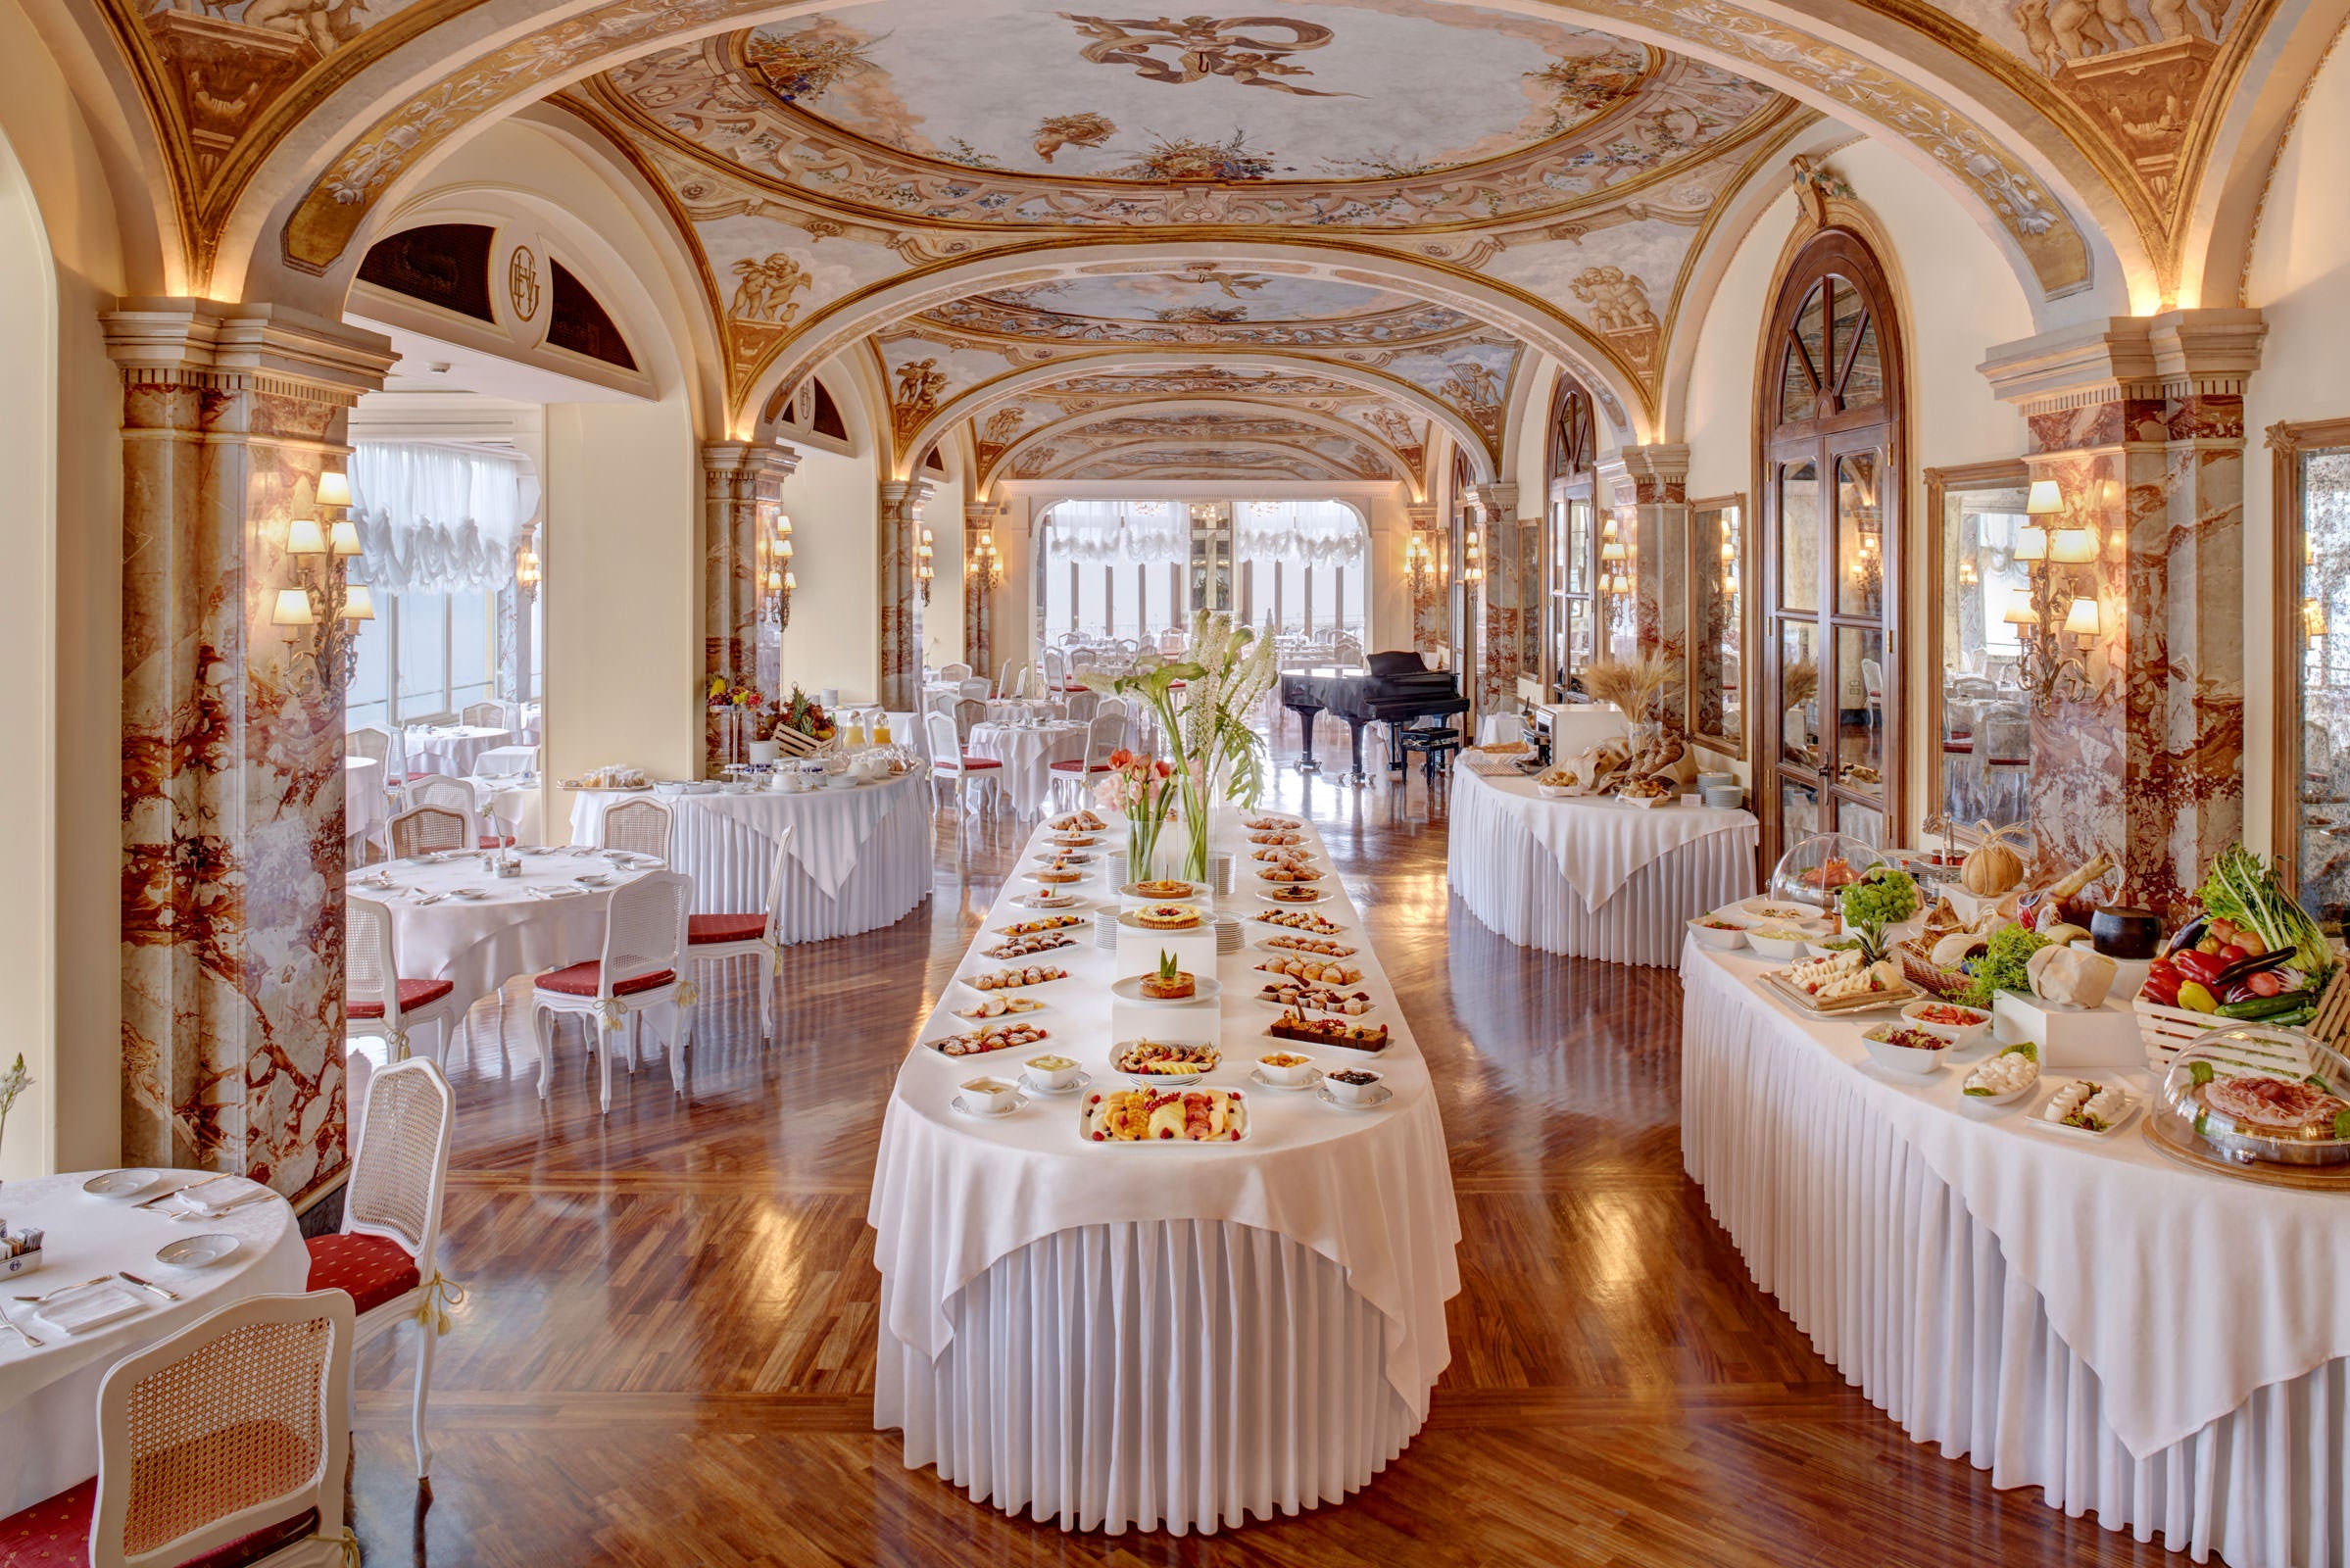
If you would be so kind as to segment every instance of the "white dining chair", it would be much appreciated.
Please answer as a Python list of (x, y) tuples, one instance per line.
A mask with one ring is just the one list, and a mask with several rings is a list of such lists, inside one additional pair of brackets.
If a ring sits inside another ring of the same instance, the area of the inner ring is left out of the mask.
[(789, 872), (789, 852), (795, 826), (787, 824), (777, 837), (770, 867), (764, 911), (755, 912), (691, 914), (687, 923), (688, 960), (698, 964), (745, 956), (759, 960), (759, 1004), (762, 1042), (773, 1041), (775, 993), (780, 981), (783, 935), (782, 895)]
[(485, 832), (478, 807), (478, 795), (473, 785), (465, 780), (439, 774), (419, 777), (411, 788), (411, 807), (435, 807), (459, 812), (465, 817), (463, 844), (481, 849), (504, 848), (515, 843), (510, 835)]
[(599, 823), (598, 848), (655, 856), (665, 865), (669, 863), (673, 818), (669, 808), (659, 802), (647, 800), (628, 800), (607, 808)]
[(1067, 719), (1077, 722), (1090, 722), (1097, 712), (1102, 698), (1097, 693), (1087, 689), (1068, 694), (1064, 703), (1064, 712)]
[(973, 673), (972, 666), (967, 662), (955, 662), (940, 665), (937, 678), (943, 682), (958, 684), (972, 678)]
[(437, 1247), (453, 1133), (454, 1103), (451, 1088), (437, 1064), (418, 1058), (396, 1063), (373, 1073), (338, 1232), (308, 1239), (310, 1291), (342, 1291), (351, 1297), (356, 1312), (353, 1345), (362, 1346), (404, 1323), (416, 1326), (416, 1359), (412, 1405), (412, 1437), (418, 1480), (429, 1475), (431, 1451), (426, 1433), (426, 1414), (436, 1343), (449, 1326), (446, 1307), (454, 1292), (437, 1270)]
[(614, 889), (612, 895), (601, 957), (540, 973), (533, 978), (534, 1031), (541, 1055), (538, 1093), (546, 1100), (552, 1077), (555, 1020), (566, 1014), (582, 1019), (600, 1073), (600, 1110), (610, 1113), (612, 1037), (625, 1024), (632, 1034), (627, 1058), (632, 1071), (636, 1060), (633, 1039), (642, 1014), (653, 1007), (669, 1006), (673, 1021), (664, 1042), (674, 1090), (684, 1093), (685, 1054), (691, 1036), (695, 987), (678, 973), (688, 948), (688, 919), (693, 898), (693, 879), (672, 871), (649, 872)]
[(471, 813), (438, 806), (421, 806), (400, 812), (391, 818), (385, 827), (394, 858), (406, 858), (430, 853), (477, 848), (478, 832), (472, 828)]
[(960, 696), (964, 699), (984, 702), (991, 694), (989, 682), (983, 678), (974, 677), (961, 680), (958, 688)]
[(432, 1060), (445, 1054), (456, 1022), (462, 1015), (451, 980), (399, 975), (393, 918), (385, 903), (353, 894), (346, 899), (346, 1038), (380, 1038), (386, 1042), (387, 1056), (395, 1063), (412, 1055), (412, 1030), (430, 1024), (437, 1029)]
[(380, 764), (387, 801), (397, 809), (407, 807), (405, 755), (402, 735), (388, 728), (377, 725), (363, 725), (350, 730), (346, 733), (346, 749), (350, 754), (373, 760)]
[(234, 1543), (237, 1561), (269, 1568), (322, 1568), (346, 1562), (343, 1507), (350, 1442), (349, 1379), (355, 1334), (352, 1301), (342, 1291), (248, 1296), (114, 1363), (99, 1387), (96, 1404), (98, 1472), (94, 1488), (83, 1485), (10, 1517), (0, 1529), (0, 1563), (87, 1563), (92, 1568), (139, 1568), (212, 1560)]
[(988, 705), (983, 701), (966, 697), (955, 703), (951, 711), (955, 726), (959, 738), (967, 745), (973, 728), (988, 718)]
[(1014, 677), (1020, 666), (1016, 659), (1007, 659), (1001, 667), (997, 681), (994, 695), (1000, 698), (1008, 698), (1018, 695), (1014, 685)]
[(935, 710), (924, 716), (934, 781), (952, 780), (955, 786), (958, 817), (969, 810), (969, 785), (975, 777), (987, 786), (986, 804), (991, 807), (1004, 764), (997, 759), (975, 757), (965, 750), (954, 719)]
[(466, 726), (491, 729), (512, 728), (510, 710), (507, 704), (494, 701), (485, 701), (466, 705), (461, 711), (461, 722)]
[(1048, 764), (1054, 807), (1060, 809), (1064, 789), (1075, 795), (1074, 808), (1083, 808), (1097, 776), (1110, 771), (1109, 756), (1124, 745), (1125, 720), (1119, 715), (1113, 714), (1106, 717), (1098, 716), (1089, 721), (1086, 745), (1081, 758), (1059, 760)]

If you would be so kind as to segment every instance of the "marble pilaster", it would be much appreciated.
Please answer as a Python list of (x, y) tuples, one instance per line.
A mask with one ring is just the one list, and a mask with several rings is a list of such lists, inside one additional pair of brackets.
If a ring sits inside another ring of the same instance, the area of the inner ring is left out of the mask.
[[(1685, 670), (1689, 645), (1688, 609), (1689, 510), (1686, 491), (1690, 452), (1685, 443), (1624, 447), (1615, 456), (1622, 470), (1616, 493), (1619, 535), (1629, 548), (1633, 590), (1628, 607), (1638, 650), (1664, 658), (1677, 673)], [(1689, 721), (1687, 684), (1677, 678), (1661, 698), (1662, 715), (1673, 726), (1686, 729)]]
[(1482, 575), (1470, 597), (1478, 634), (1478, 668), (1464, 674), (1464, 689), (1473, 692), (1477, 713), (1516, 711), (1518, 678), (1539, 671), (1539, 652), (1533, 641), (1539, 621), (1540, 565), (1532, 520), (1517, 516), (1518, 485), (1504, 482), (1478, 484), (1471, 489), (1482, 536)]
[[(277, 308), (158, 298), (125, 302), (102, 322), (123, 383), (122, 910), (123, 1095), (122, 1158), (127, 1162), (240, 1172), (296, 1198), (333, 1178), (346, 1163), (343, 1054), (343, 647), (340, 560), (286, 554), (290, 519), (311, 514), (319, 472), (343, 465), (347, 415), (361, 393), (379, 387), (394, 358), (380, 336)], [(282, 628), (271, 620), (281, 588), (312, 587), (319, 625)]]
[(879, 485), (878, 568), (878, 631), (877, 701), (889, 710), (909, 711), (919, 709), (924, 649), (922, 605), (915, 570), (921, 524), (921, 510), (934, 489), (930, 480), (886, 480)]
[[(784, 484), (800, 460), (795, 449), (774, 442), (707, 442), (703, 448), (705, 525), (705, 680), (714, 675), (749, 683), (773, 696), (780, 695), (782, 626), (764, 583)], [(713, 773), (723, 764), (726, 741), (716, 712), (705, 707), (706, 770)]]
[(996, 668), (992, 629), (992, 591), (981, 569), (972, 563), (971, 543), (984, 535), (992, 538), (996, 515), (996, 506), (982, 501), (964, 504), (964, 546), (960, 570), (963, 589), (964, 659), (975, 670)]
[[(1434, 503), (1415, 503), (1405, 506), (1409, 525), (1405, 557), (1400, 564), (1405, 573), (1410, 610), (1409, 647), (1438, 668), (1448, 651), (1449, 641), (1446, 619), (1446, 591), (1441, 564), (1444, 559), (1445, 526), (1440, 506)], [(1411, 560), (1416, 553), (1426, 564), (1416, 574), (1411, 569)]]
[(2086, 657), (2087, 694), (2033, 714), (2032, 808), (2043, 855), (2070, 863), (2103, 851), (2123, 863), (2127, 900), (2165, 909), (2190, 894), (2214, 855), (2241, 836), (2244, 659), (2242, 612), (2244, 385), (2257, 365), (2265, 328), (2256, 310), (2205, 309), (2112, 320), (1997, 348), (1983, 371), (2028, 417), (2032, 477), (2058, 480), (2069, 514), (2050, 522), (2096, 530), (2099, 560), (2089, 565), (2051, 566), (2071, 593), (2099, 600), (2102, 633)]

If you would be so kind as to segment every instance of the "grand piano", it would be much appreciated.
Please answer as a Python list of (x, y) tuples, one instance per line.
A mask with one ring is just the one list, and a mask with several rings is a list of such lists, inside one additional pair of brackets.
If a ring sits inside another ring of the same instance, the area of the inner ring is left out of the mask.
[[(1299, 767), (1307, 772), (1320, 769), (1312, 751), (1314, 720), (1324, 710), (1346, 721), (1351, 732), (1352, 769), (1344, 782), (1367, 783), (1362, 755), (1363, 730), (1369, 723), (1384, 722), (1397, 729), (1422, 716), (1446, 717), (1468, 711), (1470, 701), (1460, 693), (1456, 676), (1448, 671), (1428, 669), (1420, 654), (1406, 650), (1370, 654), (1367, 671), (1316, 668), (1285, 674), (1281, 679), (1280, 703), (1300, 717), (1303, 735)], [(1400, 766), (1392, 732), (1388, 750), (1391, 767)]]

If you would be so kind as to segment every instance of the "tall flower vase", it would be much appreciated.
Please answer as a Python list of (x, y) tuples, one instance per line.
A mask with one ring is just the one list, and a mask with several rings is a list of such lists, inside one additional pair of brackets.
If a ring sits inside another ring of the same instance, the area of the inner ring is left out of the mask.
[(1180, 791), (1186, 836), (1186, 855), (1181, 873), (1184, 880), (1203, 885), (1210, 881), (1210, 844), (1214, 822), (1213, 797), (1210, 791), (1202, 785), (1188, 784)]
[(1148, 881), (1156, 874), (1154, 865), (1158, 836), (1163, 823), (1163, 817), (1154, 815), (1148, 817), (1130, 815), (1127, 851), (1128, 881)]

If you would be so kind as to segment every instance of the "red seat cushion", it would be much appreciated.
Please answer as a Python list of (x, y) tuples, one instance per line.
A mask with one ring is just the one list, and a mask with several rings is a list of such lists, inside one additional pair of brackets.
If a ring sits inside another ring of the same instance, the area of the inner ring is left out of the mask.
[[(567, 995), (592, 997), (598, 994), (601, 965), (600, 960), (585, 960), (566, 967), (537, 975), (535, 985), (540, 989)], [(670, 984), (675, 978), (674, 971), (666, 969), (619, 981), (613, 988), (614, 995), (623, 996), (639, 993)]]
[(958, 766), (963, 769), (978, 770), (1000, 768), (1003, 764), (999, 760), (963, 754), (959, 759), (959, 763), (952, 762), (948, 764), (951, 768)]
[(1107, 762), (1095, 762), (1089, 769), (1082, 759), (1055, 760), (1048, 765), (1051, 771), (1074, 774), (1081, 771), (1092, 772), (1107, 772), (1112, 770)]
[(516, 846), (517, 840), (512, 836), (505, 836), (487, 834), (478, 836), (476, 848), (484, 850), (502, 849)]
[[(412, 979), (404, 978), (398, 981), (400, 1005), (404, 1013), (429, 1004), (453, 992), (453, 980)], [(380, 1002), (355, 1001), (347, 1005), (348, 1017), (364, 1019), (381, 1019), (384, 1015), (384, 1007)]]
[(762, 938), (765, 932), (766, 916), (758, 913), (689, 914), (688, 935), (691, 944), (716, 944), (750, 941)]
[(307, 1240), (312, 1260), (306, 1289), (313, 1292), (333, 1289), (341, 1290), (352, 1297), (358, 1312), (364, 1313), (417, 1287), (421, 1278), (415, 1258), (394, 1241), (383, 1237), (355, 1234), (328, 1234)]
[[(93, 1477), (0, 1521), (0, 1568), (85, 1568), (89, 1561), (88, 1542), (97, 1495), (97, 1480)], [(316, 1532), (318, 1520), (315, 1508), (252, 1533), (204, 1555), (187, 1560), (183, 1568), (240, 1568), (263, 1559), (290, 1544)]]

